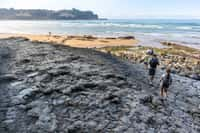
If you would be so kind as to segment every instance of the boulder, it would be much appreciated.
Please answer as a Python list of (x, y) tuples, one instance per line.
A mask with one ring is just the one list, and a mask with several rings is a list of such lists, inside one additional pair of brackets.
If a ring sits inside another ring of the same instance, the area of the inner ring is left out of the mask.
[(153, 96), (149, 95), (148, 96), (144, 96), (144, 97), (140, 99), (140, 103), (145, 105), (148, 104), (152, 104), (153, 102)]
[(191, 74), (193, 75), (189, 75), (189, 77), (195, 80), (200, 80), (200, 75), (198, 74)]
[(130, 40), (133, 39), (134, 41), (135, 37), (133, 36), (126, 36), (122, 37), (117, 37), (120, 39)]

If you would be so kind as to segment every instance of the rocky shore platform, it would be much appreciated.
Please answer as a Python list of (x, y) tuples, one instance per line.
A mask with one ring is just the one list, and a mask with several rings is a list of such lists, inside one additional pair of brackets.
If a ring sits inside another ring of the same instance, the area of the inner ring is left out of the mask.
[(23, 38), (0, 39), (0, 133), (96, 133), (105, 133), (109, 132), (120, 133), (153, 133), (157, 132), (164, 133), (200, 133), (200, 82), (189, 78), (173, 75), (173, 84), (169, 90), (169, 96), (167, 101), (162, 102), (159, 98), (159, 85), (158, 80), (163, 71), (158, 69), (154, 86), (149, 85), (147, 79), (147, 73), (141, 64), (133, 64), (119, 59), (109, 54), (104, 53), (89, 49), (72, 48), (67, 46), (36, 42), (32, 42)]
[(156, 54), (157, 54), (160, 61), (160, 67), (161, 69), (165, 69), (170, 66), (172, 71), (172, 73), (191, 78), (200, 81), (200, 50), (185, 46), (176, 43), (170, 42), (160, 42), (163, 44), (164, 48), (160, 48), (141, 46), (126, 46), (110, 47), (106, 47), (97, 49), (97, 50), (117, 56), (121, 58), (129, 61), (133, 63), (143, 63), (144, 61), (144, 57), (147, 56), (146, 51), (150, 49), (153, 49)]

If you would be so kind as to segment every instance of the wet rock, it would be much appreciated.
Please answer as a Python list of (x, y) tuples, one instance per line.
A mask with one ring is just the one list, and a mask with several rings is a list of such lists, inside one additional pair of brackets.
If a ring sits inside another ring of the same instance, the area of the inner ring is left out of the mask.
[(68, 132), (71, 133), (75, 132), (79, 132), (83, 131), (84, 124), (83, 126), (83, 123), (85, 123), (81, 121), (77, 121), (75, 122), (71, 125), (68, 127)]
[(68, 57), (67, 60), (68, 62), (72, 62), (80, 59), (82, 57), (78, 56), (71, 56), (73, 57)]
[(200, 119), (200, 109), (194, 108), (195, 109), (191, 109), (187, 111), (187, 112), (193, 116), (194, 117), (199, 117)]
[(121, 80), (125, 80), (125, 77), (121, 76), (122, 75), (118, 75), (111, 73), (106, 73), (102, 75), (107, 79), (110, 79), (115, 78)]
[(111, 93), (109, 93), (105, 98), (105, 100), (107, 100), (111, 102), (112, 103), (116, 104), (120, 104), (121, 102), (121, 100), (119, 96), (115, 94)]
[(0, 82), (11, 82), (19, 79), (18, 78), (16, 75), (12, 74), (7, 74), (5, 75), (0, 75)]
[(198, 74), (193, 74), (189, 76), (191, 78), (196, 80), (200, 80), (200, 75)]
[(41, 130), (43, 132), (55, 132), (55, 131), (57, 127), (57, 123), (56, 116), (52, 113), (48, 114), (47, 116), (47, 114), (43, 114), (39, 116), (39, 120), (35, 123), (36, 129)]
[(61, 105), (65, 103), (65, 99), (61, 99), (57, 100), (53, 100), (53, 103), (51, 103), (55, 106)]
[(17, 96), (13, 97), (12, 102), (12, 104), (16, 105), (23, 104), (27, 101), (26, 100), (34, 95), (38, 92), (39, 92), (39, 89), (36, 87), (32, 87), (34, 88), (29, 88), (21, 90)]
[(84, 91), (86, 89), (83, 84), (79, 84), (77, 85), (70, 86), (72, 87), (70, 89), (72, 94), (73, 93)]
[(54, 132), (57, 127), (57, 122), (56, 117), (54, 113), (52, 113), (52, 108), (48, 106), (48, 102), (43, 103), (43, 101), (35, 101), (27, 105), (27, 107), (28, 113), (27, 111), (28, 116), (36, 119), (36, 121), (34, 125), (30, 127), (33, 128), (30, 130), (34, 130), (36, 129), (40, 132)]
[(66, 94), (70, 94), (72, 92), (72, 88), (71, 87), (67, 87), (61, 91), (63, 92), (61, 93)]
[(146, 122), (147, 125), (151, 125), (155, 124), (156, 126), (156, 121), (154, 117), (152, 116), (153, 117), (149, 117)]
[(87, 127), (91, 129), (95, 129), (97, 126), (97, 122), (93, 121), (89, 121), (86, 125), (87, 125)]
[(20, 61), (20, 64), (30, 63), (31, 61), (31, 59), (24, 59)]
[(46, 75), (42, 75), (40, 78), (41, 82), (43, 83), (47, 83), (52, 81), (54, 77), (52, 76), (54, 75), (48, 74), (44, 74)]
[(35, 87), (31, 88), (28, 88), (23, 90), (19, 92), (18, 98), (24, 98), (29, 97), (33, 95), (39, 91), (39, 88)]
[(55, 69), (48, 71), (49, 76), (54, 77), (66, 75), (69, 75), (70, 73), (70, 71), (69, 70), (61, 69)]
[(123, 37), (119, 37), (119, 39), (125, 39), (130, 40), (131, 39), (135, 39), (135, 37), (133, 36), (125, 36)]
[(104, 39), (109, 39), (114, 40), (118, 38), (113, 37), (107, 37)]
[(28, 78), (32, 78), (38, 75), (40, 73), (38, 72), (34, 72), (27, 75)]
[(153, 96), (149, 95), (151, 96), (146, 96), (140, 99), (140, 103), (145, 105), (148, 104), (152, 104), (153, 102)]
[(14, 120), (10, 119), (12, 120), (6, 120), (2, 122), (8, 125), (14, 123)]
[(93, 39), (91, 40), (96, 39), (98, 38), (96, 37), (94, 37), (90, 35), (84, 35), (83, 38), (89, 39)]
[(39, 86), (38, 84), (39, 90), (39, 91), (45, 95), (48, 95), (54, 92), (54, 89), (51, 87), (49, 87), (44, 84), (40, 84)]

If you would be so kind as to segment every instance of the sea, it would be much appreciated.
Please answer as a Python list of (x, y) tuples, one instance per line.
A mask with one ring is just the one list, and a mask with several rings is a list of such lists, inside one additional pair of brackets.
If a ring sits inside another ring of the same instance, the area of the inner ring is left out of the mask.
[(161, 47), (163, 46), (159, 43), (163, 41), (168, 41), (188, 46), (195, 48), (200, 49), (200, 20), (195, 20), (193, 19), (189, 20), (161, 19), (147, 19), (125, 20), (116, 20), (109, 19), (111, 20), (75, 20), (71, 21), (71, 20), (64, 21), (64, 20), (60, 21), (44, 20), (39, 21), (39, 20), (30, 21), (30, 20), (26, 21), (18, 20), (8, 20), (10, 21), (4, 20), (0, 21), (0, 33), (14, 33), (37, 34), (48, 34), (50, 31), (52, 34), (65, 35), (92, 35), (102, 37), (108, 37), (131, 36), (135, 36), (139, 41), (138, 45), (150, 46), (157, 47)]

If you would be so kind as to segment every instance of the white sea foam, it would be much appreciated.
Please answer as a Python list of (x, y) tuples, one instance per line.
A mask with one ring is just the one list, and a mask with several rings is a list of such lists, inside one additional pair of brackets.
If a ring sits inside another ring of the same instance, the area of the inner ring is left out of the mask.
[(139, 28), (144, 28), (157, 29), (163, 29), (163, 27), (158, 25), (149, 25), (135, 24), (130, 24), (130, 27)]
[(179, 26), (181, 27), (176, 27), (176, 29), (183, 30), (190, 30), (194, 28), (187, 26)]
[(114, 27), (118, 28), (116, 27), (123, 28), (135, 28), (150, 29), (162, 29), (163, 27), (158, 25), (154, 25), (142, 24), (125, 24), (109, 23), (65, 23), (61, 24), (61, 26), (66, 27), (97, 27), (95, 28), (100, 27), (112, 27), (110, 28)]

